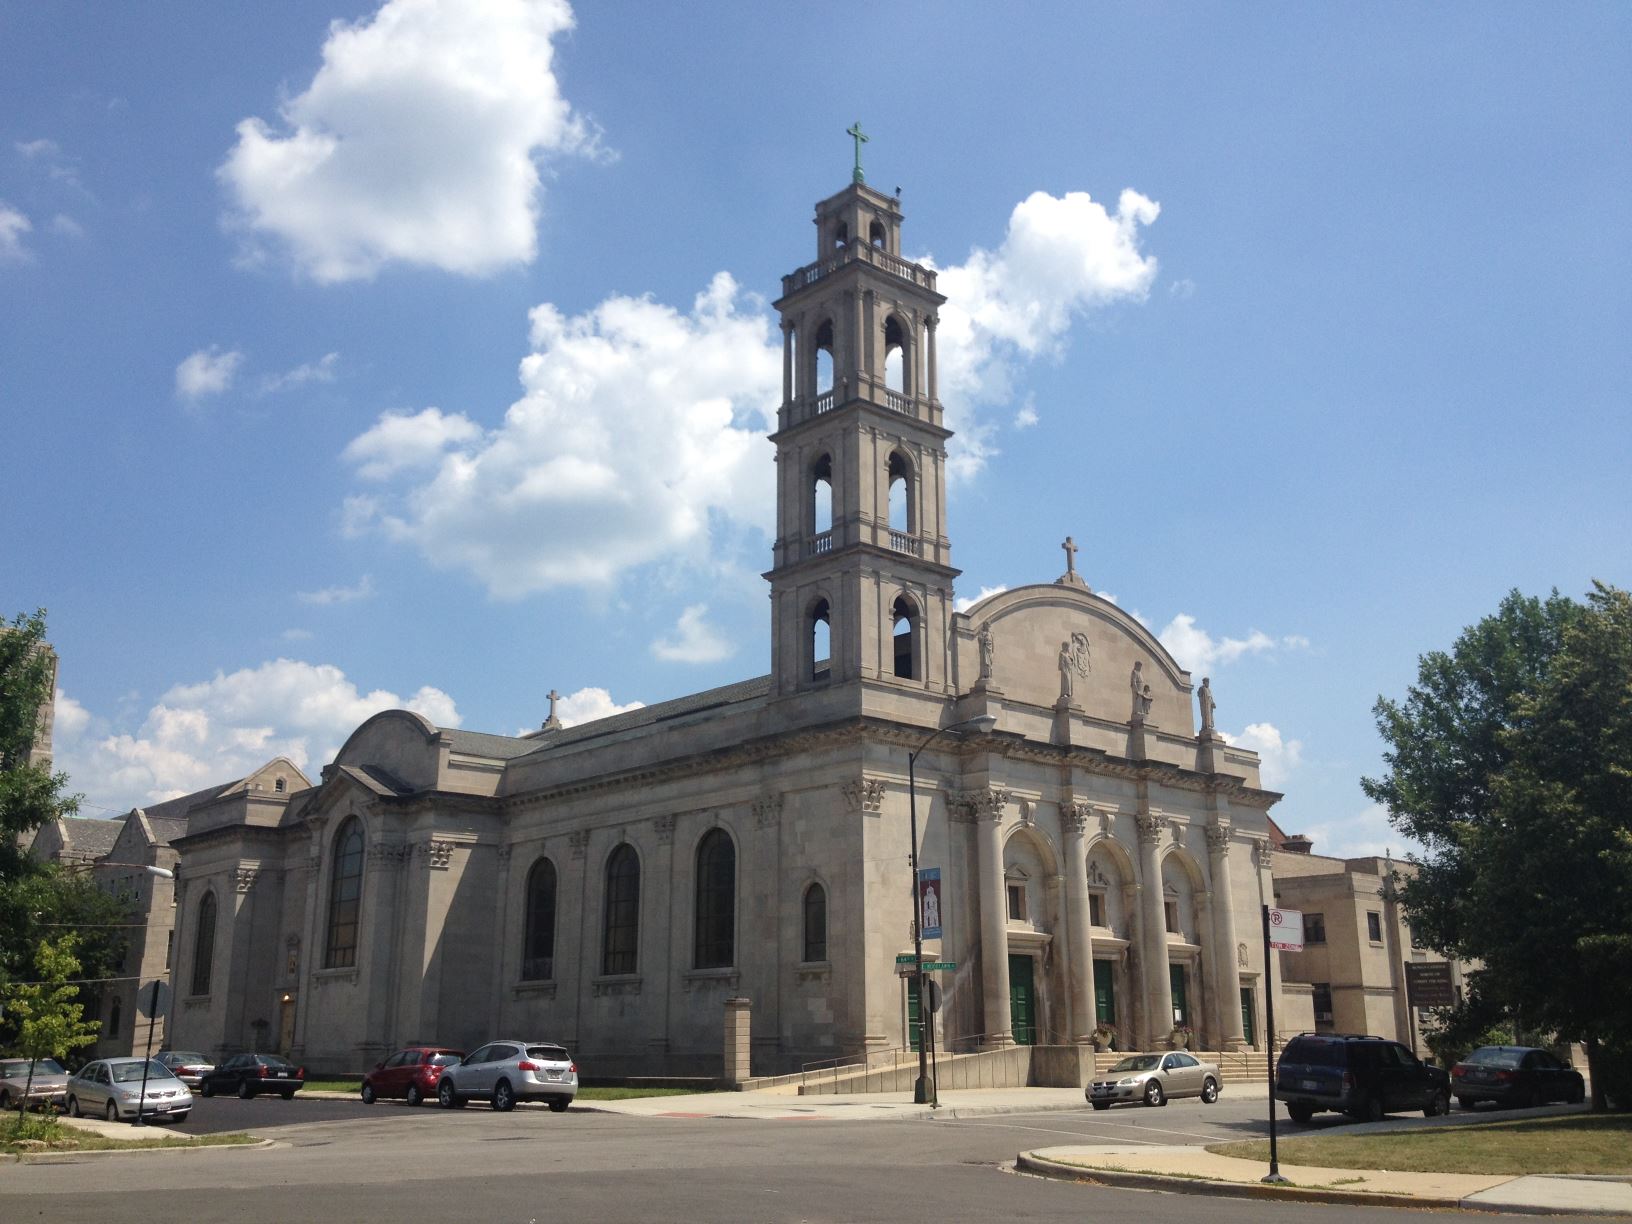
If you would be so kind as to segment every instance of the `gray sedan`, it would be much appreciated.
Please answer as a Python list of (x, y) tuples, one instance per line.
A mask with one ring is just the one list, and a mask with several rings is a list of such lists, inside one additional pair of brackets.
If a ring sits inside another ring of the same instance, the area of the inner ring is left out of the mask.
[(68, 1072), (53, 1059), (43, 1058), (35, 1061), (31, 1073), (29, 1059), (0, 1059), (0, 1111), (15, 1109), (23, 1102), (25, 1094), (31, 1107), (61, 1106), (65, 1098)]
[(1217, 1064), (1201, 1061), (1182, 1051), (1172, 1052), (1130, 1055), (1117, 1062), (1104, 1079), (1093, 1080), (1085, 1090), (1085, 1097), (1095, 1110), (1105, 1110), (1115, 1103), (1141, 1101), (1148, 1106), (1164, 1106), (1170, 1097), (1198, 1096), (1207, 1105), (1218, 1100), (1222, 1081)]
[(97, 1060), (86, 1065), (67, 1082), (67, 1108), (71, 1116), (100, 1115), (112, 1121), (134, 1118), (139, 1110), (143, 1117), (185, 1119), (192, 1108), (192, 1091), (172, 1072), (157, 1060), (123, 1057)]

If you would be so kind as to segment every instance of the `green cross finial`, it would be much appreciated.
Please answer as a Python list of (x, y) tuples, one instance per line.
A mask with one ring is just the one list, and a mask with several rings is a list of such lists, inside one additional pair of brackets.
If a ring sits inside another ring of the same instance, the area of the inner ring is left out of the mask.
[(861, 161), (861, 145), (870, 139), (862, 131), (858, 120), (846, 132), (853, 137), (855, 148), (855, 160), (853, 174), (853, 182), (858, 184), (865, 183), (865, 178)]

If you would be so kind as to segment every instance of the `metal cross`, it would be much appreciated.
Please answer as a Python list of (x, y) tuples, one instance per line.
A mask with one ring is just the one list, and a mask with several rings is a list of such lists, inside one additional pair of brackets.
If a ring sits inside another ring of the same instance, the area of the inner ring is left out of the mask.
[(1074, 543), (1072, 537), (1068, 536), (1062, 545), (1067, 557), (1067, 574), (1074, 574), (1074, 555), (1078, 551), (1078, 547)]
[(855, 158), (853, 174), (853, 182), (859, 184), (864, 183), (865, 179), (861, 159), (861, 145), (870, 139), (861, 131), (859, 120), (846, 131), (853, 137), (855, 149)]

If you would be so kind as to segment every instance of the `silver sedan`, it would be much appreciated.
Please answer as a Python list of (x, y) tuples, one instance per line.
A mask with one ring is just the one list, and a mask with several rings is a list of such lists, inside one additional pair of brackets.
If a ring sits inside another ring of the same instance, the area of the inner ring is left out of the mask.
[(88, 1064), (68, 1080), (67, 1107), (71, 1116), (102, 1115), (112, 1122), (134, 1117), (139, 1109), (142, 1117), (186, 1119), (192, 1107), (191, 1090), (172, 1072), (157, 1060), (124, 1057), (98, 1060)]
[(1182, 1050), (1165, 1053), (1136, 1054), (1124, 1057), (1113, 1066), (1105, 1078), (1092, 1081), (1085, 1090), (1085, 1097), (1095, 1110), (1104, 1110), (1117, 1103), (1141, 1101), (1148, 1106), (1161, 1106), (1174, 1097), (1197, 1096), (1208, 1105), (1218, 1100), (1222, 1081), (1217, 1064), (1200, 1061)]

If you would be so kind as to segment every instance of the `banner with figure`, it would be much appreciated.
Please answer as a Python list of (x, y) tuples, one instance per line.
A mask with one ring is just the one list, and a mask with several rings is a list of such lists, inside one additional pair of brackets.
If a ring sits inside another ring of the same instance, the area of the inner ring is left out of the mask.
[(918, 873), (919, 907), (922, 928), (921, 939), (942, 939), (943, 904), (942, 899), (941, 868), (923, 868)]

